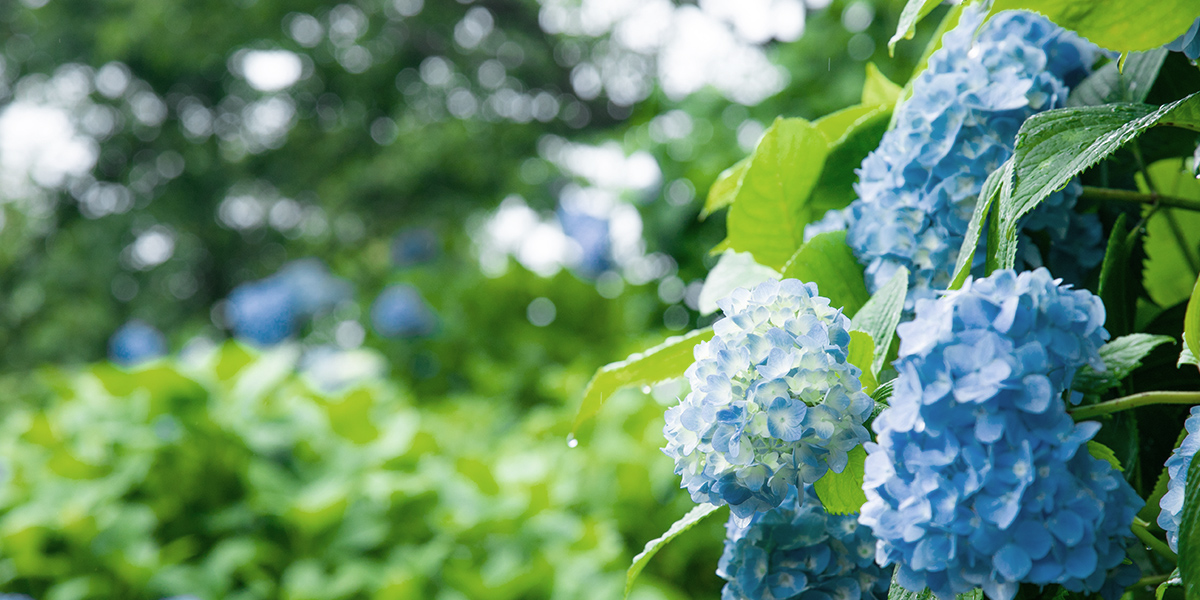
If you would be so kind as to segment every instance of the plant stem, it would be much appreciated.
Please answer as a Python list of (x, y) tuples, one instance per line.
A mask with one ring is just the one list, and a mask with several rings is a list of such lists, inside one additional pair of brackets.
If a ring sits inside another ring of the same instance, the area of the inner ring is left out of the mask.
[(1174, 564), (1178, 564), (1178, 558), (1176, 553), (1164, 542), (1149, 532), (1146, 528), (1148, 524), (1144, 521), (1135, 517), (1133, 524), (1130, 526), (1133, 532), (1146, 546), (1168, 559)]
[(1159, 404), (1200, 404), (1200, 392), (1160, 391), (1139, 393), (1092, 405), (1078, 408), (1068, 411), (1073, 419), (1077, 421), (1143, 406)]
[(1160, 574), (1156, 575), (1151, 575), (1143, 577), (1136, 582), (1133, 587), (1156, 586), (1170, 579), (1170, 574)]
[(1117, 202), (1141, 204), (1158, 205), (1189, 210), (1200, 211), (1200, 201), (1186, 198), (1161, 195), (1156, 192), (1145, 193), (1128, 190), (1116, 189), (1088, 186), (1083, 186), (1082, 199), (1105, 202)]

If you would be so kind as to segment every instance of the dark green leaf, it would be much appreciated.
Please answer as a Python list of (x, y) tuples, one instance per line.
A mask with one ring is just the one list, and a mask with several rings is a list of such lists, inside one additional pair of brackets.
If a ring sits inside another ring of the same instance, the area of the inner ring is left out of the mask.
[(1113, 450), (1107, 446), (1095, 441), (1088, 441), (1087, 446), (1088, 450), (1092, 457), (1108, 462), (1113, 468), (1119, 471), (1125, 471), (1117, 458)]
[(940, 4), (942, 0), (908, 0), (902, 11), (898, 22), (896, 31), (888, 43), (889, 55), (894, 55), (894, 45), (902, 39), (913, 39), (917, 23), (930, 13), (936, 6)]
[(876, 376), (882, 368), (888, 354), (895, 332), (903, 311), (908, 287), (908, 270), (902, 266), (889, 282), (877, 291), (859, 311), (852, 320), (852, 328), (868, 333), (875, 342), (875, 358), (872, 364), (871, 373)]
[(863, 268), (857, 261), (845, 241), (846, 231), (820, 233), (804, 244), (784, 266), (782, 274), (784, 278), (793, 278), (817, 284), (820, 295), (829, 298), (832, 306), (842, 308), (845, 316), (854, 317), (870, 298), (864, 282)]
[(746, 157), (720, 173), (710, 188), (704, 205), (699, 216), (703, 218), (733, 203), (741, 183), (742, 178), (749, 164), (750, 157)]
[(1130, 293), (1131, 288), (1128, 284), (1128, 272), (1132, 248), (1136, 241), (1136, 237), (1130, 236), (1126, 225), (1127, 216), (1124, 212), (1118, 216), (1111, 232), (1101, 268), (1098, 293), (1106, 309), (1105, 327), (1114, 335), (1123, 335), (1132, 331), (1132, 324), (1136, 302), (1136, 296)]
[(673, 539), (691, 528), (706, 517), (717, 511), (721, 507), (705, 503), (697, 506), (688, 512), (685, 516), (673, 523), (663, 535), (646, 543), (642, 552), (635, 556), (627, 573), (625, 589), (625, 597), (628, 597), (634, 583), (650, 559), (664, 546)]
[(1067, 107), (1097, 105), (1119, 102), (1144, 102), (1169, 52), (1161, 47), (1143, 52), (1130, 53), (1122, 68), (1118, 69), (1117, 61), (1110, 62), (1098, 69), (1072, 90), (1067, 101)]
[(596, 415), (607, 398), (619, 388), (631, 385), (648, 385), (683, 375), (684, 371), (694, 362), (693, 350), (696, 345), (713, 337), (714, 331), (710, 327), (669, 338), (661, 344), (643, 352), (631, 355), (625, 360), (607, 365), (598, 370), (586, 387), (580, 410), (573, 424), (572, 431), (577, 431), (580, 425)]
[(1000, 268), (1012, 268), (1015, 261), (1017, 241), (1017, 228), (1021, 218), (1052, 193), (1062, 188), (1073, 178), (1146, 130), (1157, 125), (1170, 125), (1200, 131), (1200, 94), (1194, 94), (1184, 99), (1157, 108), (1140, 104), (1112, 104), (1103, 106), (1056, 109), (1033, 115), (1022, 126), (1016, 142), (1011, 195), (1002, 191), (999, 206), (997, 264)]
[(828, 210), (844, 208), (858, 196), (852, 187), (857, 181), (856, 171), (868, 154), (876, 149), (887, 129), (891, 113), (891, 106), (871, 106), (861, 105), (838, 111), (813, 123), (830, 139), (830, 150), (825, 160), (825, 164), (808, 202), (814, 221), (824, 215)]
[(1141, 365), (1143, 360), (1154, 348), (1165, 343), (1175, 343), (1169, 336), (1134, 333), (1114, 339), (1101, 347), (1099, 352), (1107, 370), (1097, 373), (1086, 365), (1079, 370), (1072, 385), (1073, 388), (1086, 394), (1097, 395), (1115, 387)]
[(992, 5), (991, 14), (1010, 9), (1026, 9), (1043, 14), (1062, 27), (1072, 30), (1103, 48), (1124, 53), (1156, 49), (1182, 35), (1200, 14), (1200, 5), (1193, 0), (1107, 0), (1100, 4), (1093, 0), (996, 0)]
[(803, 229), (806, 224), (823, 216), (825, 210), (815, 209), (808, 204), (809, 197), (820, 175), (829, 149), (824, 135), (804, 119), (785, 119), (779, 118), (765, 133), (752, 155), (727, 218), (727, 241), (731, 249), (751, 252), (760, 264), (777, 269), (784, 265), (803, 241)]
[(982, 188), (967, 230), (957, 259), (953, 278), (948, 288), (954, 290), (960, 288), (970, 273), (974, 257), (977, 250), (981, 229), (990, 212), (996, 198), (1000, 193), (1005, 178), (1011, 176), (1012, 160), (1005, 162), (1001, 167), (989, 174)]
[(1193, 287), (1185, 315), (1183, 337), (1185, 346), (1191, 353), (1193, 357), (1200, 356), (1200, 279), (1199, 277)]
[(872, 399), (877, 403), (887, 403), (894, 391), (895, 379), (893, 379), (878, 385), (878, 386), (872, 394)]
[(848, 453), (849, 462), (840, 474), (829, 470), (814, 483), (814, 490), (828, 513), (836, 515), (843, 515), (859, 512), (867, 500), (862, 488), (865, 470), (866, 451), (860, 444)]
[(780, 279), (780, 274), (775, 270), (758, 264), (750, 253), (742, 252), (724, 251), (718, 262), (709, 273), (704, 282), (698, 301), (701, 314), (710, 314), (718, 310), (717, 301), (724, 298), (737, 288), (751, 288), (768, 279)]
[(1185, 597), (1189, 600), (1200, 598), (1200, 460), (1193, 460), (1188, 468), (1183, 506), (1181, 513), (1178, 543), (1178, 565), (1185, 593)]

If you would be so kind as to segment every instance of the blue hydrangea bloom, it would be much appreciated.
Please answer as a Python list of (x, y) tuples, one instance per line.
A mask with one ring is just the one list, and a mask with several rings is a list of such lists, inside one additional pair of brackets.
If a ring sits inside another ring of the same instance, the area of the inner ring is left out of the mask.
[(579, 247), (581, 254), (575, 270), (584, 277), (595, 278), (612, 267), (609, 221), (584, 212), (560, 206), (557, 215), (565, 234), (573, 239)]
[(1194, 406), (1185, 422), (1186, 435), (1179, 447), (1175, 449), (1165, 464), (1169, 478), (1167, 492), (1160, 500), (1161, 511), (1156, 522), (1166, 531), (1169, 546), (1177, 551), (1181, 513), (1183, 506), (1188, 470), (1193, 457), (1200, 448), (1200, 406)]
[(715, 338), (695, 346), (695, 362), (685, 371), (692, 390), (679, 404), (666, 411), (664, 452), (673, 458), (683, 485), (695, 501), (729, 505), (734, 514), (742, 517), (778, 506), (792, 489), (820, 478), (830, 469), (839, 473), (846, 467), (849, 451), (870, 438), (863, 424), (872, 411), (874, 403), (862, 390), (859, 368), (847, 362), (849, 320), (819, 295), (815, 284), (791, 280), (764, 282), (751, 291), (741, 288), (717, 303), (726, 315), (714, 324)]
[(294, 261), (282, 267), (271, 279), (276, 280), (290, 291), (293, 297), (296, 309), (299, 314), (307, 317), (331, 309), (339, 302), (351, 297), (351, 287), (348, 282), (331, 274), (323, 262), (315, 258), (307, 258)]
[(1084, 365), (1103, 371), (1098, 349), (1107, 338), (1101, 300), (1086, 290), (1071, 290), (1043, 269), (1017, 274), (1007, 269), (971, 282), (939, 299), (917, 301), (915, 320), (899, 326), (900, 347), (895, 388), (890, 405), (873, 422), (878, 441), (868, 444), (864, 489), (868, 499), (859, 518), (877, 537), (878, 564), (897, 564), (897, 582), (913, 591), (927, 587), (943, 600), (978, 587), (994, 600), (1011, 600), (1020, 583), (1059, 584), (1072, 591), (1102, 594), (1112, 600), (1140, 576), (1134, 564), (1123, 565), (1132, 519), (1144, 503), (1109, 462), (1092, 457), (1086, 445), (1099, 429), (1097, 422), (1074, 423), (1063, 400), (1077, 369)]
[(391, 248), (391, 257), (393, 264), (399, 267), (407, 267), (430, 261), (437, 257), (440, 243), (437, 234), (432, 230), (425, 228), (415, 228), (401, 232), (394, 238)]
[[(968, 7), (963, 13), (958, 26), (943, 37), (943, 47), (931, 56), (927, 69), (915, 80), (910, 98), (896, 109), (895, 125), (858, 169), (857, 198), (840, 216), (832, 215), (814, 224), (816, 231), (835, 229), (839, 219), (848, 222), (848, 242), (865, 269), (868, 288), (874, 293), (902, 266), (910, 270), (909, 311), (919, 298), (929, 298), (948, 284), (984, 179), (1012, 155), (1016, 135), (1023, 121), (1037, 112), (1064, 106), (1070, 88), (1088, 74), (1099, 49), (1031, 12), (1004, 11), (986, 23), (973, 39), (986, 11)], [(1083, 188), (1075, 181), (1065, 189), (1052, 195), (1024, 221), (1020, 257), (1029, 267), (1048, 266), (1070, 280), (1078, 280), (1103, 257), (1101, 224), (1095, 214), (1080, 214), (1072, 210)], [(1050, 256), (1044, 256), (1028, 234), (1035, 232), (1032, 238), (1044, 238)]]
[(1183, 35), (1164, 46), (1167, 49), (1172, 51), (1183, 52), (1188, 59), (1197, 60), (1200, 56), (1200, 18), (1197, 18)]
[(121, 365), (130, 366), (163, 356), (167, 353), (167, 344), (164, 335), (154, 327), (140, 320), (133, 320), (128, 322), (116, 331), (109, 341), (109, 354), (110, 360)]
[(297, 327), (299, 314), (295, 297), (290, 289), (279, 280), (269, 278), (262, 280), (243, 284), (234, 289), (227, 300), (226, 314), (231, 328), (237, 337), (259, 346), (271, 346), (279, 343), (291, 336)]
[(378, 334), (385, 337), (418, 337), (432, 333), (436, 326), (436, 317), (416, 288), (406, 284), (397, 284), (384, 289), (372, 304), (370, 311), (370, 316), (373, 327)]
[(722, 600), (886, 600), (893, 568), (875, 565), (875, 539), (867, 528), (858, 524), (856, 515), (833, 515), (826, 512), (810, 486), (805, 486), (801, 496), (791, 491), (780, 506), (744, 519), (731, 516), (727, 526), (727, 536), (717, 574), (728, 582), (723, 590)]

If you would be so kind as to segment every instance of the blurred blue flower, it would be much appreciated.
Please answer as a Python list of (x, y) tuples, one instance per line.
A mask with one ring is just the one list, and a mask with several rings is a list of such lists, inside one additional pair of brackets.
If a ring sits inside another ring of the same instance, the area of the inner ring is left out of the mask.
[(385, 337), (402, 337), (407, 338), (428, 335), (433, 332), (436, 326), (436, 316), (416, 288), (406, 284), (395, 284), (382, 291), (373, 303), (370, 310), (370, 316), (373, 327), (378, 334)]
[(1197, 18), (1183, 35), (1164, 46), (1168, 50), (1179, 52), (1183, 52), (1188, 59), (1197, 60), (1200, 56), (1200, 18)]
[(609, 230), (609, 221), (589, 214), (560, 206), (557, 215), (565, 234), (573, 239), (580, 247), (582, 255), (576, 268), (577, 272), (584, 277), (595, 278), (612, 267)]
[(722, 592), (722, 600), (886, 600), (893, 568), (875, 565), (875, 540), (868, 529), (858, 524), (855, 515), (836, 516), (826, 512), (810, 486), (804, 486), (803, 498), (792, 490), (780, 506), (742, 520), (732, 515), (727, 525), (727, 536), (717, 574), (728, 582)]
[[(910, 311), (918, 298), (929, 298), (948, 284), (978, 196), (986, 177), (1012, 155), (1015, 138), (1022, 123), (1032, 114), (1064, 105), (1070, 87), (1088, 74), (1099, 49), (1033, 13), (1010, 11), (995, 16), (975, 36), (985, 11), (970, 7), (963, 12), (958, 26), (944, 36), (942, 48), (932, 55), (927, 69), (915, 80), (910, 98), (896, 109), (895, 124), (858, 170), (857, 199), (848, 207), (813, 224), (814, 232), (837, 228), (839, 220), (848, 223), (848, 242), (866, 271), (867, 285), (872, 293), (889, 280), (901, 265), (911, 272), (907, 307)], [(1101, 260), (1104, 248), (1100, 223), (1095, 214), (1080, 214), (1073, 210), (1082, 187), (1075, 182), (1042, 203), (1022, 224), (1023, 232), (1039, 232), (1047, 238), (1048, 257), (1023, 234), (1020, 257), (1029, 267), (1049, 266), (1062, 276), (1078, 280)]]
[(740, 288), (718, 303), (726, 316), (714, 324), (715, 338), (694, 348), (695, 363), (686, 371), (692, 390), (680, 403), (666, 412), (664, 452), (675, 460), (675, 470), (695, 501), (729, 505), (735, 515), (744, 516), (778, 506), (792, 489), (820, 478), (830, 469), (840, 473), (848, 462), (847, 452), (870, 438), (863, 425), (875, 403), (863, 392), (859, 378), (861, 371), (847, 361), (849, 320), (819, 295), (815, 284), (791, 280), (763, 282), (753, 290)]
[(1011, 600), (1020, 583), (1059, 584), (1073, 592), (1097, 593), (1113, 600), (1140, 576), (1136, 566), (1123, 564), (1132, 518), (1144, 503), (1109, 462), (1092, 457), (1086, 445), (1099, 429), (1097, 422), (1074, 423), (1063, 400), (1079, 367), (1105, 369), (1097, 350), (1107, 338), (1103, 303), (1092, 293), (1062, 285), (1044, 268), (1029, 272), (998, 271), (935, 300), (918, 300), (915, 320), (901, 325), (898, 375), (890, 406), (873, 421), (878, 441), (869, 444), (864, 487), (868, 500), (859, 519), (876, 535), (879, 564), (897, 564), (897, 582), (912, 591), (928, 588), (942, 599), (980, 587), (992, 600)]
[(226, 315), (230, 326), (236, 336), (260, 346), (275, 345), (295, 334), (305, 319), (331, 308), (351, 296), (350, 283), (332, 275), (319, 259), (309, 258), (290, 262), (270, 277), (236, 286), (227, 300)]
[(332, 308), (339, 302), (351, 297), (351, 285), (343, 279), (333, 276), (322, 262), (314, 257), (294, 261), (284, 266), (272, 277), (289, 290), (293, 297), (298, 313), (307, 317)]
[(1193, 458), (1200, 446), (1200, 406), (1194, 406), (1185, 422), (1185, 429), (1187, 433), (1179, 447), (1175, 449), (1165, 464), (1169, 478), (1167, 492), (1160, 500), (1161, 511), (1156, 522), (1165, 530), (1170, 548), (1177, 551), (1181, 514), (1187, 481), (1187, 473)]
[(164, 335), (154, 327), (140, 320), (131, 320), (118, 329), (109, 340), (109, 358), (115, 363), (127, 366), (131, 366), (163, 356), (167, 353), (167, 344)]
[(435, 232), (426, 228), (414, 228), (403, 231), (396, 235), (391, 246), (391, 260), (397, 267), (407, 267), (430, 261), (436, 258), (439, 252), (439, 239)]

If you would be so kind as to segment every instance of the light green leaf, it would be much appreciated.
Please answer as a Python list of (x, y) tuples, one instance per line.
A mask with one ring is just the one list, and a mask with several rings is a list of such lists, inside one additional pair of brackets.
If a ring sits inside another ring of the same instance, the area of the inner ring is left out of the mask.
[(941, 0), (908, 0), (901, 13), (895, 34), (891, 37), (888, 43), (889, 55), (894, 57), (894, 46), (902, 39), (912, 39), (915, 34), (915, 28), (918, 22), (926, 16), (941, 3)]
[[(1144, 247), (1146, 257), (1143, 282), (1148, 295), (1163, 308), (1169, 308), (1191, 297), (1200, 261), (1200, 212), (1161, 207), (1146, 220)], [(1169, 196), (1200, 200), (1200, 182), (1191, 175), (1187, 161), (1181, 157), (1154, 162), (1145, 169), (1156, 191)], [(1137, 173), (1138, 186), (1144, 193), (1152, 190), (1140, 173)]]
[(1052, 193), (1062, 188), (1073, 178), (1146, 130), (1157, 125), (1170, 125), (1200, 131), (1200, 94), (1194, 94), (1183, 99), (1157, 108), (1141, 104), (1113, 104), (1095, 107), (1064, 108), (1039, 113), (1026, 120), (1018, 134), (1013, 161), (1013, 180), (1011, 194), (1002, 192), (999, 205), (997, 267), (1012, 268), (1016, 257), (1018, 225), (1022, 217)]
[(838, 515), (858, 513), (867, 500), (862, 488), (865, 470), (866, 451), (860, 444), (848, 453), (848, 463), (841, 473), (836, 473), (831, 470), (827, 472), (813, 484), (814, 490), (828, 513)]
[(1129, 54), (1122, 69), (1118, 69), (1118, 61), (1111, 61), (1095, 71), (1071, 91), (1067, 101), (1067, 107), (1098, 105), (1119, 102), (1144, 102), (1154, 81), (1157, 77), (1168, 52), (1165, 48), (1156, 48), (1143, 52), (1137, 52)]
[(727, 220), (727, 241), (733, 250), (751, 252), (758, 263), (780, 270), (803, 241), (803, 229), (806, 224), (823, 216), (824, 210), (808, 206), (809, 196), (820, 175), (829, 149), (825, 137), (810, 123), (802, 119), (785, 119), (779, 118), (766, 132), (753, 153)]
[(745, 288), (750, 289), (769, 279), (780, 280), (780, 274), (775, 270), (758, 264), (749, 252), (735, 252), (730, 250), (723, 253), (717, 263), (709, 273), (704, 282), (698, 301), (701, 314), (707, 315), (718, 311), (717, 301), (726, 297), (737, 288)]
[(894, 106), (903, 88), (894, 83), (881, 72), (874, 63), (868, 62), (866, 66), (866, 77), (860, 101), (862, 105), (870, 106), (875, 105), (885, 106), (889, 109)]
[(860, 379), (864, 392), (869, 395), (874, 393), (878, 385), (875, 375), (871, 371), (874, 354), (874, 343), (869, 334), (859, 331), (849, 331), (850, 339), (848, 350), (847, 362), (859, 368), (862, 372)]
[(1096, 372), (1086, 365), (1080, 368), (1072, 384), (1073, 388), (1086, 394), (1097, 395), (1115, 387), (1141, 365), (1143, 359), (1155, 348), (1166, 343), (1174, 343), (1174, 339), (1168, 336), (1136, 333), (1115, 338), (1098, 349), (1106, 368), (1104, 372)]
[(1150, 50), (1170, 42), (1184, 33), (1195, 19), (1200, 16), (1200, 4), (1192, 0), (1109, 0), (1099, 3), (1095, 0), (996, 0), (992, 5), (991, 14), (1010, 9), (1026, 9), (1042, 14), (1060, 26), (1072, 30), (1103, 48), (1123, 53)]
[(1088, 450), (1092, 457), (1108, 462), (1115, 470), (1123, 472), (1124, 470), (1112, 449), (1105, 445), (1095, 441), (1088, 441), (1087, 446)]
[(953, 277), (948, 289), (957, 290), (961, 287), (970, 273), (974, 257), (977, 250), (982, 227), (990, 212), (995, 200), (999, 195), (1006, 177), (1011, 178), (1012, 160), (1005, 162), (1001, 167), (989, 174), (981, 190), (957, 259)]
[(877, 405), (881, 404), (887, 405), (894, 391), (895, 379), (891, 379), (878, 385), (874, 392), (870, 395)]
[(1106, 310), (1107, 316), (1105, 325), (1111, 334), (1123, 335), (1133, 330), (1132, 324), (1136, 302), (1135, 290), (1128, 284), (1131, 253), (1137, 241), (1138, 233), (1130, 235), (1126, 224), (1127, 214), (1121, 213), (1114, 224), (1109, 238), (1099, 277), (1098, 295), (1101, 299)]
[[(1200, 278), (1195, 282), (1185, 313), (1183, 336), (1184, 346), (1183, 352), (1190, 356), (1190, 364), (1198, 364), (1196, 359), (1200, 354)], [(1184, 354), (1181, 353), (1180, 361), (1184, 361)]]
[(876, 106), (858, 105), (833, 113), (814, 122), (814, 126), (826, 136), (830, 144), (830, 150), (825, 159), (824, 167), (808, 201), (813, 220), (820, 219), (828, 210), (845, 208), (858, 196), (853, 188), (858, 179), (855, 170), (859, 168), (868, 154), (877, 148), (887, 128), (891, 113), (891, 106)]
[[(936, 598), (930, 590), (926, 589), (916, 592), (910, 591), (899, 585), (896, 578), (894, 574), (888, 593), (887, 600), (935, 600)], [(955, 600), (983, 600), (982, 590), (978, 588), (955, 596)]]
[(701, 219), (733, 203), (741, 184), (741, 180), (750, 162), (750, 157), (746, 157), (720, 173), (710, 188), (703, 208), (700, 214)]
[[(845, 241), (846, 231), (819, 233), (802, 246), (785, 265), (782, 274), (784, 278), (792, 278), (817, 284), (820, 295), (829, 299), (832, 306), (842, 308), (846, 317), (853, 317), (870, 298), (864, 282), (863, 268), (857, 261)], [(702, 310), (704, 294), (702, 290), (701, 299)]]
[(713, 337), (714, 331), (710, 327), (693, 331), (681, 336), (672, 337), (660, 344), (641, 353), (634, 354), (622, 361), (609, 364), (597, 371), (586, 387), (580, 409), (571, 431), (576, 432), (582, 424), (596, 415), (607, 398), (620, 388), (631, 385), (650, 385), (669, 379), (682, 376), (686, 370), (694, 361), (693, 351), (696, 345)]
[(903, 311), (908, 287), (908, 270), (901, 266), (890, 281), (876, 292), (852, 319), (852, 328), (869, 334), (875, 342), (875, 355), (870, 372), (877, 377), (884, 364)]
[(625, 597), (628, 597), (634, 583), (652, 557), (664, 546), (676, 537), (690, 529), (706, 517), (717, 511), (721, 507), (711, 504), (705, 503), (697, 506), (691, 510), (683, 517), (671, 525), (669, 529), (661, 536), (646, 543), (642, 552), (635, 556), (627, 573), (625, 589)]
[(1200, 460), (1192, 460), (1187, 472), (1183, 506), (1181, 511), (1178, 544), (1178, 566), (1187, 600), (1193, 600), (1200, 597)]
[(1200, 359), (1198, 359), (1196, 354), (1185, 344), (1182, 348), (1177, 363), (1177, 368), (1186, 364), (1200, 367)]
[(1175, 568), (1167, 580), (1157, 586), (1155, 593), (1156, 600), (1163, 600), (1164, 595), (1169, 587), (1182, 587), (1182, 582), (1178, 568)]

